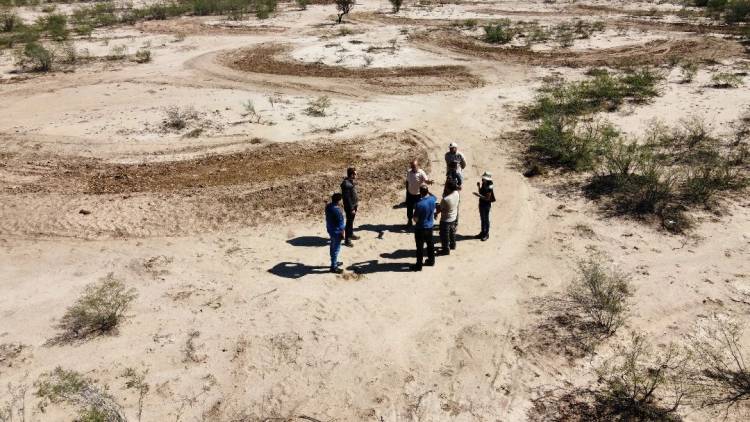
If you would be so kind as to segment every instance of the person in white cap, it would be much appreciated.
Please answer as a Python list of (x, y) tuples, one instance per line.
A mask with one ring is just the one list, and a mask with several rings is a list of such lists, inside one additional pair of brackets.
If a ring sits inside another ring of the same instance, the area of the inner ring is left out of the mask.
[(477, 182), (478, 192), (474, 194), (479, 197), (479, 209), (481, 225), (481, 231), (476, 237), (484, 241), (488, 240), (490, 227), (490, 216), (491, 204), (496, 201), (493, 188), (492, 173), (485, 171), (481, 178), (481, 182)]
[(466, 166), (466, 162), (464, 157), (462, 153), (458, 151), (458, 144), (452, 141), (449, 145), (449, 151), (445, 153), (446, 171), (446, 175), (449, 176), (451, 169), (455, 169), (459, 179), (457, 185), (461, 185), (463, 180), (463, 176), (462, 171)]

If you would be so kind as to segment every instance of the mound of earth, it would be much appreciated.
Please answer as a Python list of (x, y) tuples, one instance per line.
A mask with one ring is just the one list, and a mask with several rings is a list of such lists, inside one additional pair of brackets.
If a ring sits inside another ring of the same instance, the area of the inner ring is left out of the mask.
[(219, 62), (232, 69), (244, 72), (299, 77), (332, 78), (355, 80), (367, 90), (397, 94), (405, 94), (463, 89), (477, 87), (483, 84), (481, 78), (472, 74), (463, 66), (452, 65), (381, 68), (362, 68), (358, 69), (325, 65), (320, 63), (304, 63), (283, 56), (290, 47), (277, 44), (263, 44), (256, 47), (227, 52), (219, 57)]
[(94, 238), (122, 235), (145, 236), (188, 234), (275, 220), (296, 219), (319, 215), (331, 192), (337, 191), (346, 168), (354, 164), (359, 169), (361, 197), (369, 202), (395, 198), (402, 186), (404, 172), (413, 157), (428, 162), (418, 134), (398, 133), (371, 138), (340, 141), (318, 140), (309, 142), (261, 144), (247, 151), (223, 155), (209, 155), (190, 160), (128, 164), (111, 163), (89, 158), (20, 156), (8, 154), (0, 157), (0, 168), (7, 169), (0, 176), (0, 210), (5, 218), (0, 223), (0, 234), (14, 234)]

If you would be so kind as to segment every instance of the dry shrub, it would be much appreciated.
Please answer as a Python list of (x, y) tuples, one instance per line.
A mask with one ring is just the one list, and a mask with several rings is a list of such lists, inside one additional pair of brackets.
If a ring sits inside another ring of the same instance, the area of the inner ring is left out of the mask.
[(80, 422), (127, 422), (121, 407), (107, 391), (106, 387), (102, 389), (92, 380), (77, 372), (57, 367), (51, 372), (42, 374), (35, 384), (37, 396), (41, 399), (40, 407), (43, 411), (49, 403), (73, 406), (77, 408), (78, 416), (76, 420)]
[(132, 288), (128, 289), (123, 282), (114, 278), (111, 273), (100, 282), (88, 285), (79, 299), (66, 312), (57, 326), (63, 331), (61, 337), (69, 339), (78, 338), (84, 338), (110, 332), (116, 328), (124, 318), (128, 309), (137, 296), (136, 290)]
[(715, 317), (710, 324), (701, 327), (688, 337), (688, 345), (700, 366), (697, 373), (690, 381), (698, 388), (694, 398), (696, 403), (703, 407), (713, 407), (726, 412), (743, 404), (747, 404), (750, 399), (750, 369), (746, 363), (750, 355), (741, 343), (743, 327), (735, 321), (722, 317)]
[(642, 334), (633, 333), (630, 343), (616, 348), (614, 356), (598, 368), (599, 386), (594, 395), (599, 414), (611, 416), (610, 420), (631, 421), (677, 421), (682, 419), (676, 413), (680, 406), (691, 393), (692, 387), (689, 381), (691, 354), (675, 344), (670, 344), (656, 352)]
[(624, 324), (629, 307), (627, 301), (633, 294), (633, 289), (628, 275), (615, 269), (607, 269), (603, 263), (601, 257), (595, 256), (579, 263), (579, 276), (570, 286), (567, 293), (567, 297), (573, 305), (573, 309), (586, 316), (600, 332), (606, 336), (614, 334), (616, 330)]
[(188, 126), (189, 122), (197, 120), (199, 116), (196, 110), (191, 106), (181, 108), (177, 106), (169, 106), (164, 110), (165, 118), (163, 121), (163, 125), (166, 129), (181, 130)]
[(308, 107), (304, 110), (305, 114), (312, 116), (318, 117), (322, 117), (326, 116), (326, 112), (328, 108), (331, 104), (331, 99), (327, 96), (321, 96), (314, 100), (312, 100), (308, 103)]

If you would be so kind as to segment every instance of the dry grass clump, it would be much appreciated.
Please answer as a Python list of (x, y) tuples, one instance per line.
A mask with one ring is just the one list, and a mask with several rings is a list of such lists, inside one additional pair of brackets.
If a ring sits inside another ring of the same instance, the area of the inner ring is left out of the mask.
[(331, 99), (327, 96), (322, 96), (310, 101), (309, 102), (307, 108), (305, 108), (304, 113), (310, 116), (320, 117), (324, 117), (327, 113), (327, 109), (331, 106)]
[(121, 407), (112, 396), (108, 393), (106, 388), (99, 387), (94, 381), (77, 372), (57, 367), (51, 372), (43, 374), (34, 385), (37, 389), (36, 394), (41, 400), (39, 406), (43, 411), (50, 403), (57, 404), (63, 404), (75, 407), (77, 411), (77, 422), (127, 422)]
[(79, 339), (111, 332), (118, 326), (125, 317), (126, 313), (137, 296), (135, 288), (127, 288), (123, 282), (116, 279), (111, 274), (98, 283), (87, 285), (82, 295), (65, 313), (58, 324), (58, 328), (64, 331), (60, 336), (62, 340)]
[(721, 88), (725, 89), (730, 88), (736, 88), (742, 85), (743, 81), (741, 76), (732, 73), (723, 72), (712, 75), (711, 82), (711, 86), (715, 88)]
[(199, 116), (197, 111), (191, 106), (182, 107), (176, 106), (170, 106), (164, 109), (164, 114), (165, 116), (162, 124), (165, 129), (181, 130), (187, 127), (190, 122), (198, 120)]
[(629, 307), (627, 301), (633, 294), (633, 289), (628, 275), (618, 270), (606, 268), (600, 257), (593, 257), (579, 263), (579, 276), (570, 286), (567, 293), (567, 297), (573, 305), (573, 309), (584, 315), (598, 331), (607, 336), (614, 334), (616, 330), (624, 324)]

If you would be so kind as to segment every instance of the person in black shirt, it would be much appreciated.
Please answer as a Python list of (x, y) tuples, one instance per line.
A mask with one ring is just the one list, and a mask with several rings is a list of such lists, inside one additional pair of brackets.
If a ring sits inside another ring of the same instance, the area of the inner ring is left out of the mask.
[(485, 172), (482, 176), (482, 182), (477, 182), (478, 192), (474, 194), (479, 197), (479, 209), (481, 225), (481, 232), (475, 237), (484, 241), (488, 240), (490, 227), (490, 212), (492, 203), (496, 200), (494, 194), (492, 176), (490, 172)]
[(358, 208), (358, 198), (356, 190), (356, 183), (355, 181), (357, 173), (355, 167), (349, 167), (347, 170), (347, 177), (341, 182), (341, 191), (343, 199), (343, 205), (346, 218), (346, 222), (344, 235), (345, 240), (344, 245), (350, 247), (354, 246), (350, 240), (356, 240), (360, 237), (353, 235), (353, 224)]

